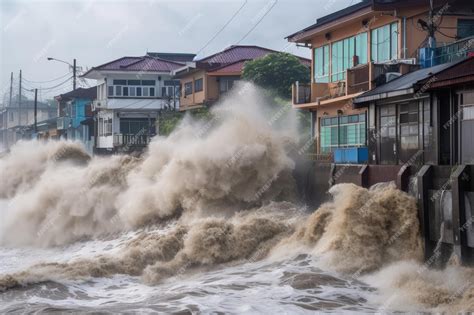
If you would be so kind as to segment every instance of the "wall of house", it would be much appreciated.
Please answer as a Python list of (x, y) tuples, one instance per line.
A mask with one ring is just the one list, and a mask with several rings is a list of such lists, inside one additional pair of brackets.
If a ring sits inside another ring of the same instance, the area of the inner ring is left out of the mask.
[[(191, 106), (200, 105), (204, 103), (207, 99), (208, 95), (207, 96), (208, 76), (204, 73), (206, 71), (202, 70), (194, 73), (189, 74), (180, 78), (181, 86), (181, 90), (180, 105), (182, 109)], [(203, 78), (203, 90), (199, 92), (194, 92), (194, 81)], [(188, 95), (185, 95), (185, 84), (192, 82), (192, 93)]]
[(214, 76), (210, 76), (206, 75), (207, 80), (206, 83), (207, 98), (212, 101), (216, 100), (218, 99), (220, 94), (219, 89), (219, 83), (218, 81), (219, 77)]

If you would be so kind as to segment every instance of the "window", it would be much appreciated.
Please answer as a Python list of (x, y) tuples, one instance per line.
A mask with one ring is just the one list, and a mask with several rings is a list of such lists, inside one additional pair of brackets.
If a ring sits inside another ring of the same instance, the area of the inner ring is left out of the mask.
[(329, 45), (325, 45), (314, 50), (314, 81), (317, 82), (326, 83), (324, 82), (329, 82)]
[(364, 146), (366, 143), (366, 123), (365, 112), (364, 114), (346, 115), (344, 116), (321, 118), (321, 152), (326, 153), (331, 152), (334, 148), (341, 147), (345, 147)]
[(398, 58), (398, 23), (396, 22), (371, 30), (371, 52), (372, 60), (376, 62), (381, 62), (389, 60)]
[(138, 80), (134, 79), (132, 80), (113, 80), (113, 85), (108, 87), (109, 95), (111, 97), (117, 96), (130, 97), (155, 97), (155, 90), (156, 80)]
[(105, 136), (111, 136), (112, 134), (112, 118), (108, 118), (110, 119), (105, 120)]
[(192, 82), (189, 82), (185, 83), (184, 87), (185, 91), (184, 91), (185, 96), (192, 94)]
[(122, 93), (122, 87), (120, 86), (115, 86), (115, 96), (120, 96), (122, 95), (121, 91)]
[(457, 24), (457, 33), (458, 37), (463, 38), (469, 37), (474, 35), (474, 19), (458, 19)]
[(103, 136), (104, 135), (103, 128), (104, 120), (103, 118), (99, 118), (98, 128), (99, 136)]
[[(314, 78), (315, 82), (335, 82), (345, 79), (346, 69), (351, 68), (359, 64), (367, 64), (367, 48), (368, 44), (367, 39), (367, 33), (363, 32), (354, 36), (335, 42), (331, 44), (331, 60), (329, 57), (329, 46), (327, 45), (315, 49), (315, 76)], [(329, 71), (331, 67), (331, 77), (329, 77)]]
[(130, 85), (136, 85), (134, 86), (138, 85), (141, 85), (141, 80), (128, 80), (127, 84)]
[(199, 92), (203, 90), (203, 79), (201, 78), (197, 80), (195, 80), (195, 83), (194, 88), (195, 92)]
[(155, 84), (155, 80), (142, 80), (141, 83), (142, 81), (141, 85), (148, 86), (154, 86)]
[(232, 89), (234, 82), (238, 80), (239, 79), (235, 77), (231, 77), (229, 78), (221, 78), (219, 82), (219, 88), (221, 93), (224, 93)]

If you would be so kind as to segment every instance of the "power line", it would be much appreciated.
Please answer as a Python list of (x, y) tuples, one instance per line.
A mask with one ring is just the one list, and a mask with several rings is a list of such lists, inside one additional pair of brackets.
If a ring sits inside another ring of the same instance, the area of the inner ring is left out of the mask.
[(236, 43), (238, 44), (244, 40), (261, 22), (271, 11), (274, 7), (277, 4), (278, 0), (275, 0), (273, 4), (271, 6), (267, 11), (247, 33)]
[(248, 0), (245, 0), (243, 4), (241, 6), (232, 16), (219, 30), (197, 53), (196, 55), (200, 55), (198, 54), (203, 51), (221, 32), (228, 26), (237, 15), (244, 7), (247, 4)]
[(48, 83), (60, 80), (61, 79), (62, 79), (67, 76), (71, 74), (69, 73), (67, 73), (57, 78), (45, 81), (35, 81), (29, 80), (25, 78), (22, 79), (30, 83), (42, 84), (43, 83)]

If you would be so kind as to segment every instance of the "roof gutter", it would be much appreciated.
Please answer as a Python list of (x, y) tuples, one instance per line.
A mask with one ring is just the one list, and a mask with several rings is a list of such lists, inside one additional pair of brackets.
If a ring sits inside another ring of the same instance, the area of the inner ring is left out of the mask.
[(414, 88), (407, 88), (409, 89), (398, 90), (376, 94), (374, 95), (363, 96), (363, 95), (358, 97), (354, 99), (353, 103), (359, 104), (362, 103), (374, 101), (382, 99), (400, 96), (414, 93)]

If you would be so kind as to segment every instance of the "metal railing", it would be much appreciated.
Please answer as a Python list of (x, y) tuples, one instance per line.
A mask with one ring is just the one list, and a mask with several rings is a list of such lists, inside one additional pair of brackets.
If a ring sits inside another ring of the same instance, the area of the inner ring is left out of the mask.
[(132, 147), (141, 146), (147, 146), (149, 143), (151, 139), (151, 135), (135, 134), (115, 134), (114, 137), (114, 146), (128, 146)]
[(297, 81), (294, 85), (294, 90), (293, 100), (294, 104), (301, 104), (310, 103), (311, 101), (311, 84), (309, 83), (301, 83)]

